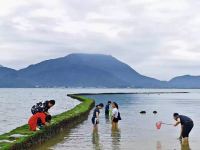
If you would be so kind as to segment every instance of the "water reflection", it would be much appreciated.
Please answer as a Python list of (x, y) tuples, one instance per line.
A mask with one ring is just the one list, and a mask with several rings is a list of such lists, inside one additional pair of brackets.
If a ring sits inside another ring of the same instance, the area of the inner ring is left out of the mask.
[(121, 136), (121, 132), (119, 128), (115, 128), (117, 129), (112, 129), (111, 135), (112, 139), (112, 149), (115, 150), (120, 150), (120, 144)]
[(110, 120), (110, 115), (109, 114), (105, 114), (105, 118), (106, 124), (110, 124), (111, 123)]
[[(180, 141), (181, 150), (191, 150), (189, 143), (185, 144), (182, 143), (182, 141)], [(156, 150), (162, 150), (162, 145), (160, 141), (157, 141), (156, 144)]]
[(156, 148), (156, 150), (162, 150), (162, 146), (160, 141), (157, 141)]
[(101, 150), (102, 149), (101, 145), (99, 141), (100, 141), (100, 139), (98, 131), (93, 131), (92, 135), (92, 139), (93, 149), (97, 150)]

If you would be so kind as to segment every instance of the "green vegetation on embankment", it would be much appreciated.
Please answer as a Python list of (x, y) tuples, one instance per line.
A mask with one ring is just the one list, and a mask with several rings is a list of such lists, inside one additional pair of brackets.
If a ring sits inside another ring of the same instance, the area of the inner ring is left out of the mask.
[(94, 101), (91, 99), (77, 95), (67, 95), (70, 97), (78, 100), (82, 102), (78, 105), (72, 109), (68, 111), (62, 113), (53, 117), (52, 120), (51, 125), (42, 130), (35, 132), (29, 131), (28, 125), (24, 125), (13, 130), (0, 136), (0, 150), (23, 150), (30, 149), (35, 145), (41, 144), (60, 132), (65, 128), (68, 128), (82, 121), (88, 116), (89, 112), (94, 106)]

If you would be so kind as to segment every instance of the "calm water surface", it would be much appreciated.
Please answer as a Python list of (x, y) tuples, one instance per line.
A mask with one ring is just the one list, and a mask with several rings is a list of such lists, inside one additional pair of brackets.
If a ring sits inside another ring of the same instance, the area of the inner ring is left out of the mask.
[[(200, 90), (181, 90), (184, 91), (188, 91), (191, 93), (179, 94), (145, 94), (107, 95), (103, 95), (87, 96), (96, 100), (96, 103), (102, 102), (105, 103), (109, 100), (115, 101), (119, 103), (122, 120), (119, 124), (119, 131), (111, 131), (111, 127), (110, 120), (104, 116), (104, 110), (102, 110), (100, 118), (99, 133), (92, 133), (92, 126), (91, 122), (92, 112), (90, 114), (87, 120), (81, 124), (74, 127), (73, 129), (67, 130), (62, 133), (48, 142), (36, 149), (41, 150), (45, 150), (49, 149), (54, 150), (67, 150), (65, 149), (75, 150), (79, 149), (84, 150), (133, 150), (187, 150), (182, 147), (177, 139), (179, 135), (180, 127), (167, 126), (163, 125), (160, 131), (155, 128), (155, 123), (160, 120), (164, 122), (170, 123), (174, 123), (172, 116), (173, 112), (178, 112), (181, 114), (188, 115), (194, 120), (195, 126), (191, 133), (190, 144), (190, 148), (193, 150), (199, 150), (200, 144), (200, 97)], [(143, 89), (139, 92), (158, 91), (162, 91), (160, 90), (153, 90)], [(148, 111), (146, 115), (141, 115), (139, 112), (142, 110)], [(152, 113), (154, 110), (158, 111), (157, 116)], [(163, 91), (176, 91), (178, 90), (161, 90)]]

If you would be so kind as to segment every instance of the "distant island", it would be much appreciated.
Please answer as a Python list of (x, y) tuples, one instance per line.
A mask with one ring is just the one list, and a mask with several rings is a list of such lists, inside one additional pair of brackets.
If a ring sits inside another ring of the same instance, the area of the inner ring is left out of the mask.
[(19, 70), (15, 70), (10, 68), (4, 67), (0, 65), (0, 88), (26, 88), (49, 87), (70, 87), (75, 88), (80, 87), (85, 88), (89, 87), (102, 88), (200, 88), (200, 76), (193, 76), (187, 75), (176, 77), (168, 81), (162, 81), (149, 77), (140, 74), (128, 65), (109, 55), (95, 54), (72, 54), (61, 58), (47, 60), (37, 64), (31, 65), (26, 68)]

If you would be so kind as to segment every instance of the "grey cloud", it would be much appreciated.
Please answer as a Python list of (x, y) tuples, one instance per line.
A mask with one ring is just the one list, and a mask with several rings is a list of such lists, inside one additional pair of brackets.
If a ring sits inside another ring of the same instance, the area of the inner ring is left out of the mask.
[[(16, 68), (24, 67), (32, 63), (36, 63), (45, 59), (63, 56), (75, 52), (98, 53), (110, 54), (129, 64), (135, 69), (143, 74), (162, 79), (168, 79), (174, 76), (182, 73), (193, 74), (200, 74), (200, 71), (194, 68), (199, 67), (200, 61), (192, 55), (199, 55), (200, 51), (199, 38), (199, 28), (200, 22), (198, 22), (199, 14), (198, 6), (200, 2), (193, 0), (193, 2), (173, 0), (165, 1), (165, 6), (161, 0), (148, 1), (134, 0), (123, 1), (123, 0), (112, 1), (102, 0), (88, 0), (84, 1), (78, 0), (71, 0), (67, 1), (61, 0), (57, 0), (58, 5), (55, 6), (56, 11), (61, 11), (60, 16), (54, 15), (54, 6), (45, 5), (45, 1), (31, 1), (12, 10), (5, 16), (0, 16), (0, 52), (7, 51), (11, 53), (6, 53), (3, 59), (0, 59), (0, 64)], [(34, 13), (41, 9), (52, 13), (34, 17)], [(181, 52), (188, 54), (188, 58), (183, 58)], [(21, 18), (18, 22), (13, 20), (17, 18)], [(180, 2), (180, 7), (174, 7)]]

